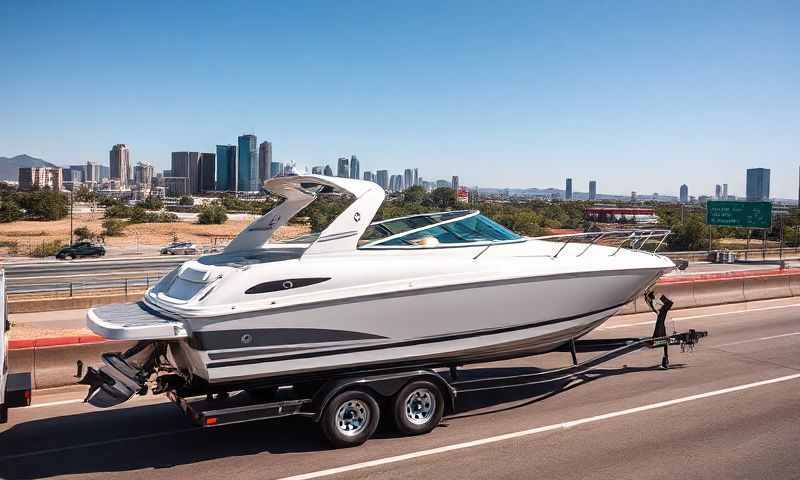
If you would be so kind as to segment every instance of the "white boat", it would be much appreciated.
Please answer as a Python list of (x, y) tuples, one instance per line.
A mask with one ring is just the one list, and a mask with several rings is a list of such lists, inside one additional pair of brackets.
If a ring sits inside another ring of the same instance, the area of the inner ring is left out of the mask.
[[(104, 356), (108, 365), (90, 373), (84, 381), (92, 386), (88, 401), (99, 406), (115, 405), (154, 384), (158, 390), (222, 391), (258, 385), (280, 385), (354, 371), (459, 365), (547, 352), (594, 329), (676, 266), (668, 258), (644, 250), (644, 244), (666, 237), (666, 231), (579, 234), (574, 236), (523, 238), (475, 211), (466, 210), (418, 215), (370, 223), (384, 200), (384, 190), (373, 182), (314, 175), (268, 179), (264, 187), (286, 200), (246, 228), (220, 253), (187, 261), (152, 287), (138, 303), (97, 307), (88, 311), (88, 327), (106, 339), (142, 341), (128, 353)], [(323, 191), (335, 191), (355, 199), (324, 231), (286, 242), (271, 242), (272, 234), (309, 204)], [(606, 244), (613, 238), (623, 239), (614, 245)]]

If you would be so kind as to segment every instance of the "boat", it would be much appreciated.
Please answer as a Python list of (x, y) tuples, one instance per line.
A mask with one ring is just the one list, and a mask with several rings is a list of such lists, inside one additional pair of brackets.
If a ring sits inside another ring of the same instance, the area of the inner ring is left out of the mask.
[[(389, 371), (400, 368), (434, 368), (518, 357), (551, 351), (592, 331), (629, 302), (650, 288), (660, 276), (676, 268), (672, 261), (656, 252), (669, 231), (600, 232), (533, 238), (520, 236), (474, 210), (447, 211), (372, 221), (385, 199), (385, 191), (373, 182), (317, 175), (294, 175), (266, 180), (264, 187), (284, 201), (244, 229), (221, 253), (202, 256), (185, 262), (148, 290), (140, 302), (96, 307), (87, 311), (87, 327), (106, 339), (139, 341), (130, 351), (104, 354), (104, 367), (89, 370), (82, 382), (91, 385), (87, 401), (99, 407), (117, 405), (137, 393), (173, 391), (196, 394), (299, 383), (359, 371)], [(272, 235), (322, 194), (351, 199), (351, 203), (320, 233), (278, 242)]]

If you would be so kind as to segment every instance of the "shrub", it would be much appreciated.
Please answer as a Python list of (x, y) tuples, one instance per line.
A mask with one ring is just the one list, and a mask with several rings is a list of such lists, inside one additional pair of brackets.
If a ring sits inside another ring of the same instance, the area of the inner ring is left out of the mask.
[[(119, 203), (115, 203), (105, 208), (104, 218), (127, 218), (131, 216), (133, 209), (123, 204)], [(140, 207), (133, 207), (135, 208), (139, 208), (143, 211), (145, 210)]]
[(199, 210), (198, 221), (199, 224), (224, 224), (227, 220), (227, 213), (225, 207), (216, 202), (213, 202), (202, 206)]
[(14, 221), (22, 217), (23, 212), (17, 205), (17, 204), (11, 201), (0, 202), (0, 223), (9, 223)]
[(45, 257), (54, 256), (63, 247), (63, 243), (59, 240), (55, 240), (51, 241), (43, 241), (32, 249), (30, 256), (35, 257)]
[(143, 201), (138, 204), (148, 210), (161, 210), (164, 206), (163, 200), (161, 198), (150, 195)]
[(136, 206), (131, 209), (129, 223), (133, 224), (142, 223), (172, 223), (178, 221), (178, 217), (176, 214), (167, 212), (147, 212), (142, 206)]
[(105, 236), (117, 236), (121, 235), (123, 230), (126, 225), (124, 221), (117, 219), (110, 218), (102, 221), (103, 232)]
[(0, 240), (0, 248), (6, 248), (8, 249), (8, 253), (12, 255), (18, 253), (18, 243), (17, 241), (9, 240)]
[(95, 237), (95, 234), (86, 226), (82, 226), (75, 229), (73, 233), (76, 237), (78, 241), (91, 239)]
[(190, 206), (194, 205), (194, 199), (190, 196), (185, 195), (181, 197), (179, 201), (179, 205), (184, 206)]

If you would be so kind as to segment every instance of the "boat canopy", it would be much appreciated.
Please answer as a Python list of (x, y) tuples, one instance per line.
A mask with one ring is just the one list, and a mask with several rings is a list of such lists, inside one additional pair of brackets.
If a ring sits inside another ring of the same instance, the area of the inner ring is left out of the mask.
[(385, 198), (385, 191), (374, 182), (318, 175), (298, 175), (272, 178), (264, 182), (264, 188), (273, 194), (283, 197), (284, 201), (248, 226), (225, 249), (225, 253), (230, 253), (256, 250), (265, 248), (275, 231), (286, 223), (299, 212), (317, 198), (317, 194), (326, 187), (353, 195), (355, 199), (319, 236), (305, 251), (304, 255), (352, 251), (356, 249), (358, 240), (364, 233)]

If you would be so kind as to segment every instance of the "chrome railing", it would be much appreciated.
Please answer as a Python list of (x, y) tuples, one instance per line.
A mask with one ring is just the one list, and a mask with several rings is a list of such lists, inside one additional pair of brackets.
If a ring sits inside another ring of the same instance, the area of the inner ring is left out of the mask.
[[(563, 243), (551, 257), (556, 259), (569, 244), (579, 243), (587, 245), (574, 256), (579, 257), (586, 253), (594, 245), (617, 247), (609, 256), (615, 256), (622, 248), (655, 254), (662, 245), (667, 237), (671, 234), (671, 230), (622, 230), (620, 231), (611, 231), (589, 232), (536, 237), (532, 239), (559, 242)], [(648, 245), (654, 245), (651, 250)]]

